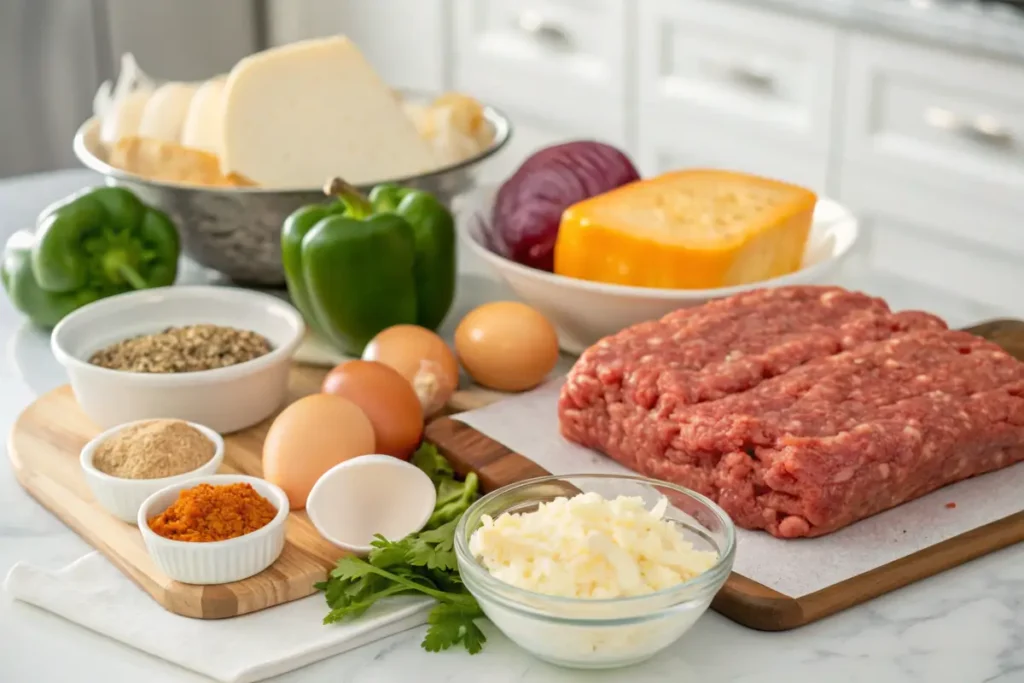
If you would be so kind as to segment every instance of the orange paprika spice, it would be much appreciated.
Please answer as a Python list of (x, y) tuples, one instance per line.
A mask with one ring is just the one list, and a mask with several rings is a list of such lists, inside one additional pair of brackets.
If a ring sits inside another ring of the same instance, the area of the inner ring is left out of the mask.
[(256, 531), (274, 519), (278, 510), (248, 483), (237, 483), (215, 486), (205, 483), (180, 492), (177, 500), (159, 515), (149, 520), (149, 527), (154, 533), (171, 540), (190, 542), (208, 542), (228, 540)]

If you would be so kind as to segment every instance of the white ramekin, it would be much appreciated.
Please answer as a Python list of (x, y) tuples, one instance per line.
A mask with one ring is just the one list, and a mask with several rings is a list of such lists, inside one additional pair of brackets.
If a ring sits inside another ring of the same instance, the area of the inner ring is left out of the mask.
[(210, 460), (194, 470), (178, 475), (154, 479), (129, 479), (113, 476), (100, 471), (93, 466), (93, 458), (99, 445), (125, 428), (148, 420), (139, 421), (118, 425), (101, 433), (86, 444), (80, 455), (80, 462), (87, 483), (97, 501), (109, 512), (123, 521), (134, 524), (137, 520), (139, 511), (144, 501), (157, 491), (197, 477), (215, 474), (224, 459), (224, 443), (222, 437), (212, 429), (197, 423), (188, 423), (215, 444), (215, 454)]
[[(229, 583), (247, 578), (261, 572), (275, 562), (283, 550), (290, 505), (286, 494), (277, 486), (257, 477), (225, 474), (193, 478), (164, 488), (147, 498), (137, 513), (137, 523), (148, 551), (157, 567), (169, 577), (184, 583), (204, 585)], [(273, 520), (258, 530), (233, 539), (211, 542), (190, 542), (171, 540), (158, 535), (149, 528), (148, 520), (160, 514), (176, 500), (180, 492), (204, 483), (215, 486), (237, 483), (248, 483), (261, 495), (269, 500), (279, 510)]]
[[(103, 430), (127, 422), (153, 418), (174, 418), (203, 424), (223, 434), (239, 430), (260, 422), (279, 409), (286, 399), (291, 357), (302, 340), (305, 328), (301, 315), (288, 302), (271, 295), (235, 288), (216, 286), (175, 286), (122, 294), (89, 304), (65, 317), (53, 330), (50, 344), (55, 357), (66, 368), (75, 397), (85, 414)], [(259, 333), (269, 340), (274, 349), (262, 357), (232, 366), (212, 370), (171, 374), (137, 373), (106, 369), (87, 362), (92, 353), (129, 337), (158, 332), (168, 327), (203, 323), (228, 326)]]

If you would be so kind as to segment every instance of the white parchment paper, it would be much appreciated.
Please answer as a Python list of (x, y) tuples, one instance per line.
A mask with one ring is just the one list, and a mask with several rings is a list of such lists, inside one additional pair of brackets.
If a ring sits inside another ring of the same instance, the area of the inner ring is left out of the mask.
[[(733, 571), (791, 597), (800, 597), (888, 563), (975, 528), (999, 520), (1024, 509), (1024, 464), (955, 484), (860, 522), (818, 539), (778, 540), (763, 532), (737, 529), (737, 552)], [(562, 377), (531, 391), (454, 417), (538, 464), (553, 474), (608, 473), (619, 475), (630, 471), (610, 458), (563, 440), (558, 431), (557, 399)]]

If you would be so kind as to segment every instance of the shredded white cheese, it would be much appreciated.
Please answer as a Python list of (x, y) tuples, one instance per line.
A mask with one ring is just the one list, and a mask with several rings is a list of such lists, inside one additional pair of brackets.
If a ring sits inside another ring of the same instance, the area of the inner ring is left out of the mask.
[(471, 552), (493, 576), (516, 587), (552, 596), (602, 599), (649, 594), (689, 580), (712, 567), (718, 559), (717, 552), (696, 550), (684, 537), (676, 523), (663, 518), (669, 502), (663, 498), (648, 512), (642, 498), (621, 496), (609, 501), (596, 493), (583, 493), (570, 498), (561, 497), (540, 505), (534, 512), (514, 514), (504, 513), (496, 519), (482, 516), (482, 526), (473, 533), (469, 543)]

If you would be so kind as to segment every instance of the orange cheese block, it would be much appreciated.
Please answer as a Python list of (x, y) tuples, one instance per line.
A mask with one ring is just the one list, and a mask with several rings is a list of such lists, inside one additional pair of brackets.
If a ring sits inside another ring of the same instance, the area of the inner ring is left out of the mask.
[(562, 215), (554, 252), (554, 273), (599, 282), (657, 288), (688, 289), (717, 288), (758, 282), (799, 270), (817, 198), (813, 192), (799, 186), (746, 174), (712, 170), (685, 170), (635, 182), (570, 206)]

